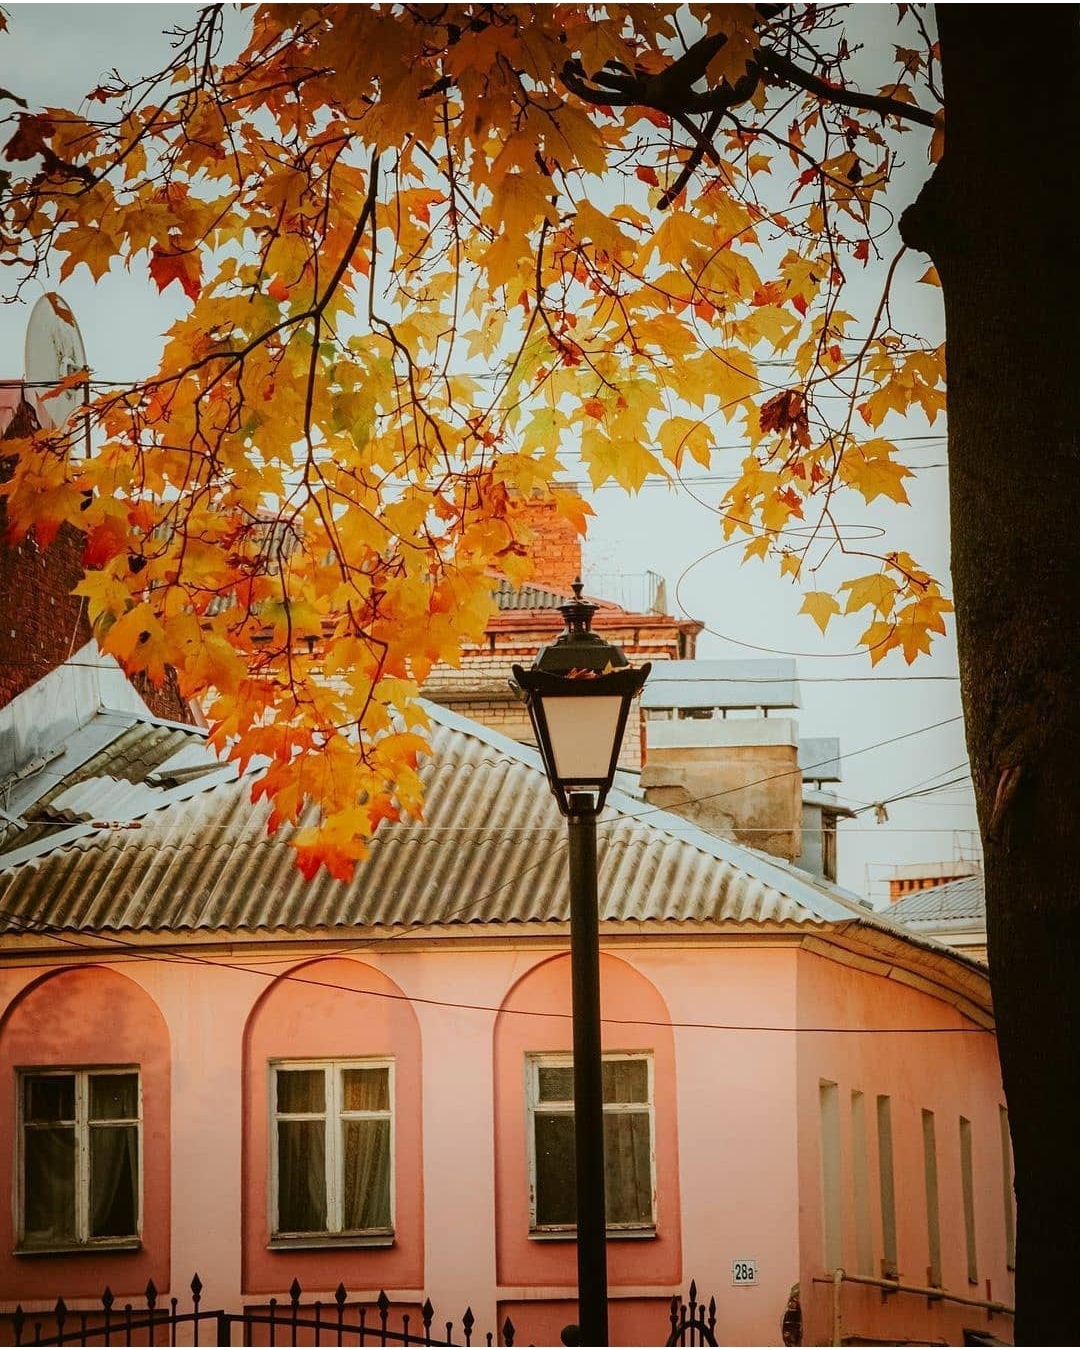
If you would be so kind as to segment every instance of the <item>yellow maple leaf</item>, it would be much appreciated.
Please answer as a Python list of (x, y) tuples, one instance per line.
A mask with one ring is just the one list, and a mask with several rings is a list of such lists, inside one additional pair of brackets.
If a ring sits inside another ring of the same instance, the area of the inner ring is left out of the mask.
[(828, 592), (804, 592), (804, 601), (799, 613), (804, 613), (810, 615), (821, 631), (825, 632), (831, 618), (842, 611), (834, 595)]
[(145, 670), (152, 682), (161, 683), (165, 677), (165, 666), (171, 662), (171, 642), (158, 616), (147, 602), (140, 602), (118, 617), (101, 639), (102, 650), (115, 656), (128, 671)]
[(886, 619), (892, 612), (897, 598), (897, 582), (880, 572), (843, 582), (838, 589), (849, 592), (844, 612), (846, 614), (870, 605)]
[(892, 622), (876, 621), (869, 626), (859, 639), (859, 645), (867, 649), (872, 665), (878, 664), (889, 651), (899, 646), (901, 641), (896, 624)]
[(841, 456), (839, 471), (841, 481), (858, 491), (868, 503), (881, 496), (905, 505), (909, 500), (902, 482), (912, 476), (912, 470), (892, 458), (898, 453), (895, 446), (885, 440), (878, 439), (860, 444), (849, 445)]

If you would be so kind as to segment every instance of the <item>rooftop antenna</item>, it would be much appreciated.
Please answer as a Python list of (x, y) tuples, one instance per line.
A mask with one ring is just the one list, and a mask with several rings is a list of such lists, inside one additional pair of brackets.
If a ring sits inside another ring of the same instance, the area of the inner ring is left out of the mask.
[[(85, 349), (79, 327), (69, 306), (57, 292), (48, 292), (39, 297), (30, 314), (26, 330), (24, 360), (24, 381), (30, 392), (43, 430), (67, 426), (80, 408), (85, 408), (89, 393), (89, 377)], [(84, 382), (50, 395), (51, 389), (78, 372), (85, 372)], [(87, 441), (86, 450), (89, 454), (89, 427), (84, 418), (84, 434)]]

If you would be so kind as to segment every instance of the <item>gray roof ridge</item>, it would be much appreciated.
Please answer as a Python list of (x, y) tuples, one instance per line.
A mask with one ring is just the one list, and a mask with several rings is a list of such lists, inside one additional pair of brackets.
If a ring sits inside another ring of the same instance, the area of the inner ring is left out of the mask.
[(96, 715), (107, 716), (121, 716), (129, 719), (131, 725), (140, 724), (187, 732), (204, 740), (209, 736), (208, 728), (198, 726), (197, 724), (160, 717), (149, 712), (143, 713), (112, 708), (105, 705), (99, 705)]

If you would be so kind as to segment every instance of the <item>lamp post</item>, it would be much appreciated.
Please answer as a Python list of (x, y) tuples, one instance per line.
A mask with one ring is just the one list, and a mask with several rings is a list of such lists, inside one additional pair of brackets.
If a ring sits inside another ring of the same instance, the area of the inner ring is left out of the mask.
[(551, 789), (568, 823), (573, 1046), (579, 1345), (608, 1345), (604, 1136), (600, 1013), (596, 822), (612, 783), (631, 701), (644, 684), (651, 667), (631, 668), (621, 650), (590, 631), (595, 605), (583, 600), (580, 577), (573, 584), (574, 599), (559, 607), (566, 625), (563, 634), (539, 651), (531, 669), (513, 666), (514, 685), (525, 699)]

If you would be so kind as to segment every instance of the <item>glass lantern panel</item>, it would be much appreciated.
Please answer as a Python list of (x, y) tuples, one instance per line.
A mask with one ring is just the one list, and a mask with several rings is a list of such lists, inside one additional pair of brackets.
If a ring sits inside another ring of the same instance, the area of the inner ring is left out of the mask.
[(562, 781), (600, 782), (606, 779), (611, 769), (623, 700), (620, 696), (603, 695), (547, 697), (543, 700), (554, 762), (556, 777)]

